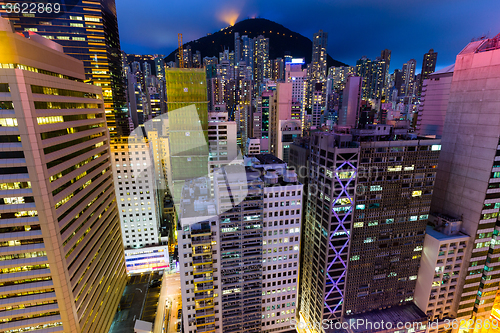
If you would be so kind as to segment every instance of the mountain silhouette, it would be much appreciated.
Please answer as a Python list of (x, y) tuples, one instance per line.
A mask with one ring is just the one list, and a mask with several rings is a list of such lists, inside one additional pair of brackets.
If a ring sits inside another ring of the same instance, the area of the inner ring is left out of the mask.
[[(199, 50), (202, 58), (207, 57), (219, 56), (219, 52), (224, 51), (224, 48), (234, 51), (234, 33), (238, 32), (240, 36), (246, 35), (250, 38), (258, 37), (260, 34), (269, 39), (269, 53), (270, 59), (283, 58), (285, 54), (289, 54), (296, 58), (305, 58), (306, 63), (310, 63), (312, 56), (312, 40), (288, 29), (282, 25), (266, 19), (259, 18), (247, 19), (239, 22), (234, 25), (193, 41), (183, 44), (184, 49), (188, 45), (190, 46), (193, 54)], [(328, 67), (333, 66), (346, 66), (348, 65), (334, 59), (328, 54), (327, 61)], [(176, 49), (165, 58), (165, 62), (175, 61)]]

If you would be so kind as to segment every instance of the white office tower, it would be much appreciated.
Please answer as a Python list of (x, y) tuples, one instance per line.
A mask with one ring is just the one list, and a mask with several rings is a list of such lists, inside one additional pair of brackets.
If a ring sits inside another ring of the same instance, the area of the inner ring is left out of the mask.
[[(138, 135), (115, 139), (111, 146), (111, 150), (114, 160), (112, 166), (121, 226), (122, 236), (124, 242), (127, 273), (135, 273), (165, 268), (168, 264), (168, 254), (164, 253), (169, 250), (160, 244), (159, 233), (160, 212), (156, 190), (154, 171), (154, 161), (150, 153), (148, 138)], [(145, 254), (155, 253), (153, 256)]]
[(450, 95), (450, 91), (453, 77), (453, 73), (455, 65), (453, 64), (429, 75), (428, 79), (423, 80), (423, 84), (417, 118), (416, 131), (420, 136), (434, 136), (438, 138), (442, 137), (443, 128)]
[(461, 280), (456, 292), (461, 298), (457, 312), (457, 319), (462, 320), (488, 318), (493, 308), (500, 278), (500, 242), (497, 235), (500, 229), (498, 218), (500, 207), (500, 111), (497, 104), (500, 98), (500, 35), (494, 38), (471, 42), (458, 54), (455, 65), (447, 111), (442, 134), (442, 146), (432, 201), (431, 212), (444, 214), (461, 218), (463, 231), (470, 236), (474, 244), (468, 248), (464, 256), (468, 272), (465, 279)]
[(305, 108), (304, 100), (305, 96), (307, 79), (307, 69), (302, 69), (302, 65), (304, 64), (304, 60), (299, 58), (300, 59), (292, 59), (292, 63), (286, 63), (285, 78), (285, 82), (292, 82), (292, 100), (300, 102), (301, 114), (301, 127), (304, 128)]
[(234, 121), (229, 121), (227, 112), (223, 110), (208, 113), (208, 136), (209, 152), (208, 173), (212, 175), (213, 170), (229, 164), (239, 164), (243, 161), (237, 144), (237, 123)]
[(460, 274), (466, 274), (466, 272), (461, 272), (462, 265), (464, 261), (464, 254), (470, 238), (469, 236), (460, 231), (462, 223), (459, 219), (454, 219), (443, 215), (433, 216), (429, 219), (435, 226), (427, 226), (423, 247), (421, 259), (414, 296), (414, 302), (420, 309), (426, 313), (430, 321), (441, 323), (440, 325), (433, 325), (431, 332), (437, 332), (438, 328), (444, 328), (446, 319), (456, 318), (456, 313), (454, 305), (460, 302), (457, 292), (457, 288), (458, 282), (461, 277)]
[[(253, 168), (231, 165), (215, 172), (213, 186), (215, 196), (211, 198), (208, 177), (187, 183), (184, 187), (180, 212), (178, 236), (181, 277), (184, 332), (282, 332), (289, 331), (295, 317), (299, 266), (299, 248), (300, 238), (302, 185), (297, 182), (295, 173), (287, 169), (283, 162), (269, 155), (260, 155), (260, 165)], [(266, 172), (260, 171), (270, 167)]]

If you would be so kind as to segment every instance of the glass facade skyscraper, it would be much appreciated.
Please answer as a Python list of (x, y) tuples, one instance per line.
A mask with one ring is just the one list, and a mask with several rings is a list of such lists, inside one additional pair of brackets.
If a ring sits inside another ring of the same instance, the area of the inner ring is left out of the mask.
[(175, 186), (171, 191), (174, 195), (179, 194), (185, 180), (204, 176), (208, 174), (208, 105), (206, 75), (204, 69), (170, 69), (166, 70), (166, 85), (168, 118), (169, 122), (168, 129), (169, 134), (171, 179), (169, 179), (169, 186), (178, 181), (179, 187)]
[(125, 136), (131, 133), (125, 99), (125, 91), (123, 83), (122, 66), (116, 9), (114, 0), (108, 0), (88, 1), (78, 0), (75, 5), (62, 1), (59, 14), (38, 13), (34, 14), (26, 13), (15, 13), (7, 4), (23, 3), (17, 0), (11, 1), (0, 0), (0, 15), (9, 19), (13, 24), (17, 32), (34, 32), (63, 46), (64, 53), (84, 62), (85, 80), (96, 85), (102, 87), (106, 119), (110, 132), (111, 138), (118, 136)]

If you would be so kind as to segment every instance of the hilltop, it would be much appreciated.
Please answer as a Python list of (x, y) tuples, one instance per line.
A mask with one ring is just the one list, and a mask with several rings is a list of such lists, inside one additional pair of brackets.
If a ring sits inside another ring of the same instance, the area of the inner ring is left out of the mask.
[[(246, 35), (251, 38), (258, 37), (260, 34), (269, 39), (269, 47), (270, 59), (275, 59), (279, 57), (283, 57), (287, 51), (295, 58), (305, 58), (306, 63), (310, 63), (312, 55), (312, 41), (298, 33), (292, 31), (280, 24), (263, 18), (256, 18), (254, 19), (248, 19), (238, 22), (234, 25), (193, 41), (182, 44), (185, 46), (190, 45), (193, 53), (200, 51), (202, 57), (210, 57), (217, 56), (225, 49), (234, 50), (234, 33), (237, 32), (241, 35)], [(333, 66), (347, 66), (347, 65), (334, 59), (328, 54), (327, 61), (328, 67)], [(165, 58), (166, 62), (175, 61), (175, 57), (176, 49)]]

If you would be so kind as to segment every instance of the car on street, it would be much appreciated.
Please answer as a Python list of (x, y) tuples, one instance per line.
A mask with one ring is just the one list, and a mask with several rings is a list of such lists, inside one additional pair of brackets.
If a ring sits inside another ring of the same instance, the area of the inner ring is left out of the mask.
[(161, 280), (157, 279), (155, 280), (153, 280), (151, 281), (149, 286), (151, 287), (149, 288), (153, 288), (161, 286), (161, 282), (162, 284)]

